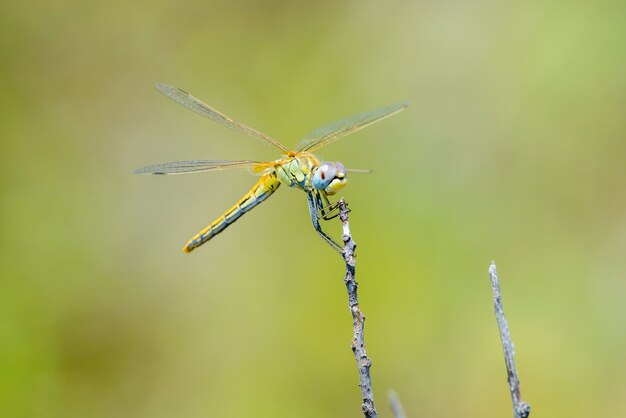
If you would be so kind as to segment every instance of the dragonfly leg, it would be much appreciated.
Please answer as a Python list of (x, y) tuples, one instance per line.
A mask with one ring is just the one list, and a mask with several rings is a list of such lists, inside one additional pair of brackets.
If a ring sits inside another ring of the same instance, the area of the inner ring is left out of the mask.
[(319, 220), (319, 202), (316, 201), (316, 197), (312, 192), (307, 194), (311, 219), (313, 224), (314, 228), (318, 233), (333, 249), (339, 253), (342, 253), (343, 246), (336, 242), (322, 230)]
[[(339, 202), (330, 203), (329, 199), (325, 193), (319, 192), (316, 197), (317, 197), (316, 202), (318, 206), (318, 213), (319, 218), (325, 220), (329, 220), (333, 219), (339, 215)], [(348, 208), (348, 212), (350, 211)]]
[[(340, 213), (340, 207), (339, 202), (334, 202), (320, 209), (321, 219), (328, 220), (330, 220), (336, 218)], [(350, 212), (350, 208), (346, 208), (348, 212)], [(346, 206), (347, 207), (347, 203)]]

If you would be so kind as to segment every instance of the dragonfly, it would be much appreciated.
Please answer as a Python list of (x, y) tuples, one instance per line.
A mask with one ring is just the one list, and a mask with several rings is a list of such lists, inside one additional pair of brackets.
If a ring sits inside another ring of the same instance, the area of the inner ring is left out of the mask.
[(313, 153), (345, 136), (360, 130), (400, 112), (409, 106), (410, 102), (400, 102), (385, 107), (351, 116), (315, 129), (303, 138), (293, 151), (268, 135), (234, 120), (208, 105), (181, 89), (157, 82), (156, 88), (166, 96), (189, 110), (231, 129), (268, 145), (281, 153), (281, 158), (272, 161), (232, 160), (196, 160), (180, 161), (151, 165), (134, 170), (135, 174), (169, 175), (215, 171), (229, 169), (246, 169), (250, 172), (261, 175), (259, 180), (238, 202), (189, 240), (183, 248), (183, 252), (189, 253), (218, 235), (244, 215), (264, 201), (276, 191), (281, 184), (302, 190), (306, 193), (310, 217), (314, 228), (324, 241), (340, 254), (343, 248), (322, 229), (320, 221), (332, 219), (337, 207), (337, 202), (331, 204), (329, 197), (346, 187), (348, 173), (370, 172), (369, 170), (347, 169), (339, 162), (321, 162)]

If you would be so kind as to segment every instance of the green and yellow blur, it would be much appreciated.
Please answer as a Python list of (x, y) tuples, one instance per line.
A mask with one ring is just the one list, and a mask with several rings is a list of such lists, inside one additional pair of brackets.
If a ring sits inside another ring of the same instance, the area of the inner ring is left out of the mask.
[[(134, 168), (155, 162), (206, 159), (273, 161), (275, 152), (168, 102), (152, 86), (160, 81), (185, 88), (208, 103), (293, 148), (312, 127), (403, 99), (413, 103), (402, 115), (356, 133), (315, 153), (321, 161), (341, 161), (346, 167), (371, 168), (374, 174), (350, 176), (350, 185), (336, 195), (349, 202), (351, 230), (357, 246), (357, 274), (376, 403), (380, 416), (391, 416), (386, 404), (387, 389), (396, 389), (410, 417), (511, 417), (511, 407), (487, 272), (491, 259), (497, 262), (523, 393), (537, 417), (626, 417), (626, 279), (626, 145), (625, 10), (622, 2), (448, 2), (124, 1), (36, 1), (0, 3), (0, 190), (0, 417), (357, 417), (361, 414), (357, 372), (350, 346), (352, 329), (343, 280), (344, 263), (313, 231), (303, 193), (278, 193), (190, 257), (178, 251), (192, 232), (212, 221), (250, 189), (256, 179), (237, 171), (149, 178), (130, 174)], [(338, 241), (342, 234), (336, 219), (323, 226)]]

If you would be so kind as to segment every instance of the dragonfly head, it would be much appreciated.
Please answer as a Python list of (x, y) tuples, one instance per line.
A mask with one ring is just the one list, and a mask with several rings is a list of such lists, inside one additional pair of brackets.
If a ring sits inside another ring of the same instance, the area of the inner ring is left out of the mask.
[(347, 184), (346, 169), (340, 162), (325, 162), (320, 165), (314, 173), (312, 182), (314, 187), (319, 190), (324, 190), (329, 195), (333, 195), (343, 188)]

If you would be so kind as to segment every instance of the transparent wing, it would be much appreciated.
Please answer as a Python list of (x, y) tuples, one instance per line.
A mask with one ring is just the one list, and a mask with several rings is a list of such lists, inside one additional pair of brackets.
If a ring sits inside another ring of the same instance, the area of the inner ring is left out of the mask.
[(312, 152), (329, 144), (341, 138), (400, 112), (411, 104), (408, 102), (401, 102), (385, 107), (356, 115), (337, 121), (321, 127), (311, 132), (301, 140), (296, 149), (301, 152)]
[(271, 145), (283, 152), (288, 154), (289, 150), (286, 147), (276, 140), (267, 135), (252, 128), (235, 121), (218, 111), (214, 109), (188, 93), (182, 90), (165, 84), (157, 83), (156, 88), (162, 93), (168, 97), (186, 108), (191, 110), (222, 125), (230, 128), (236, 131), (251, 137), (256, 138), (267, 144)]
[(267, 163), (245, 160), (238, 161), (216, 160), (192, 160), (186, 161), (171, 162), (147, 166), (133, 170), (133, 174), (179, 174), (200, 172), (221, 170), (233, 168), (245, 168), (257, 172), (261, 171), (268, 167)]

